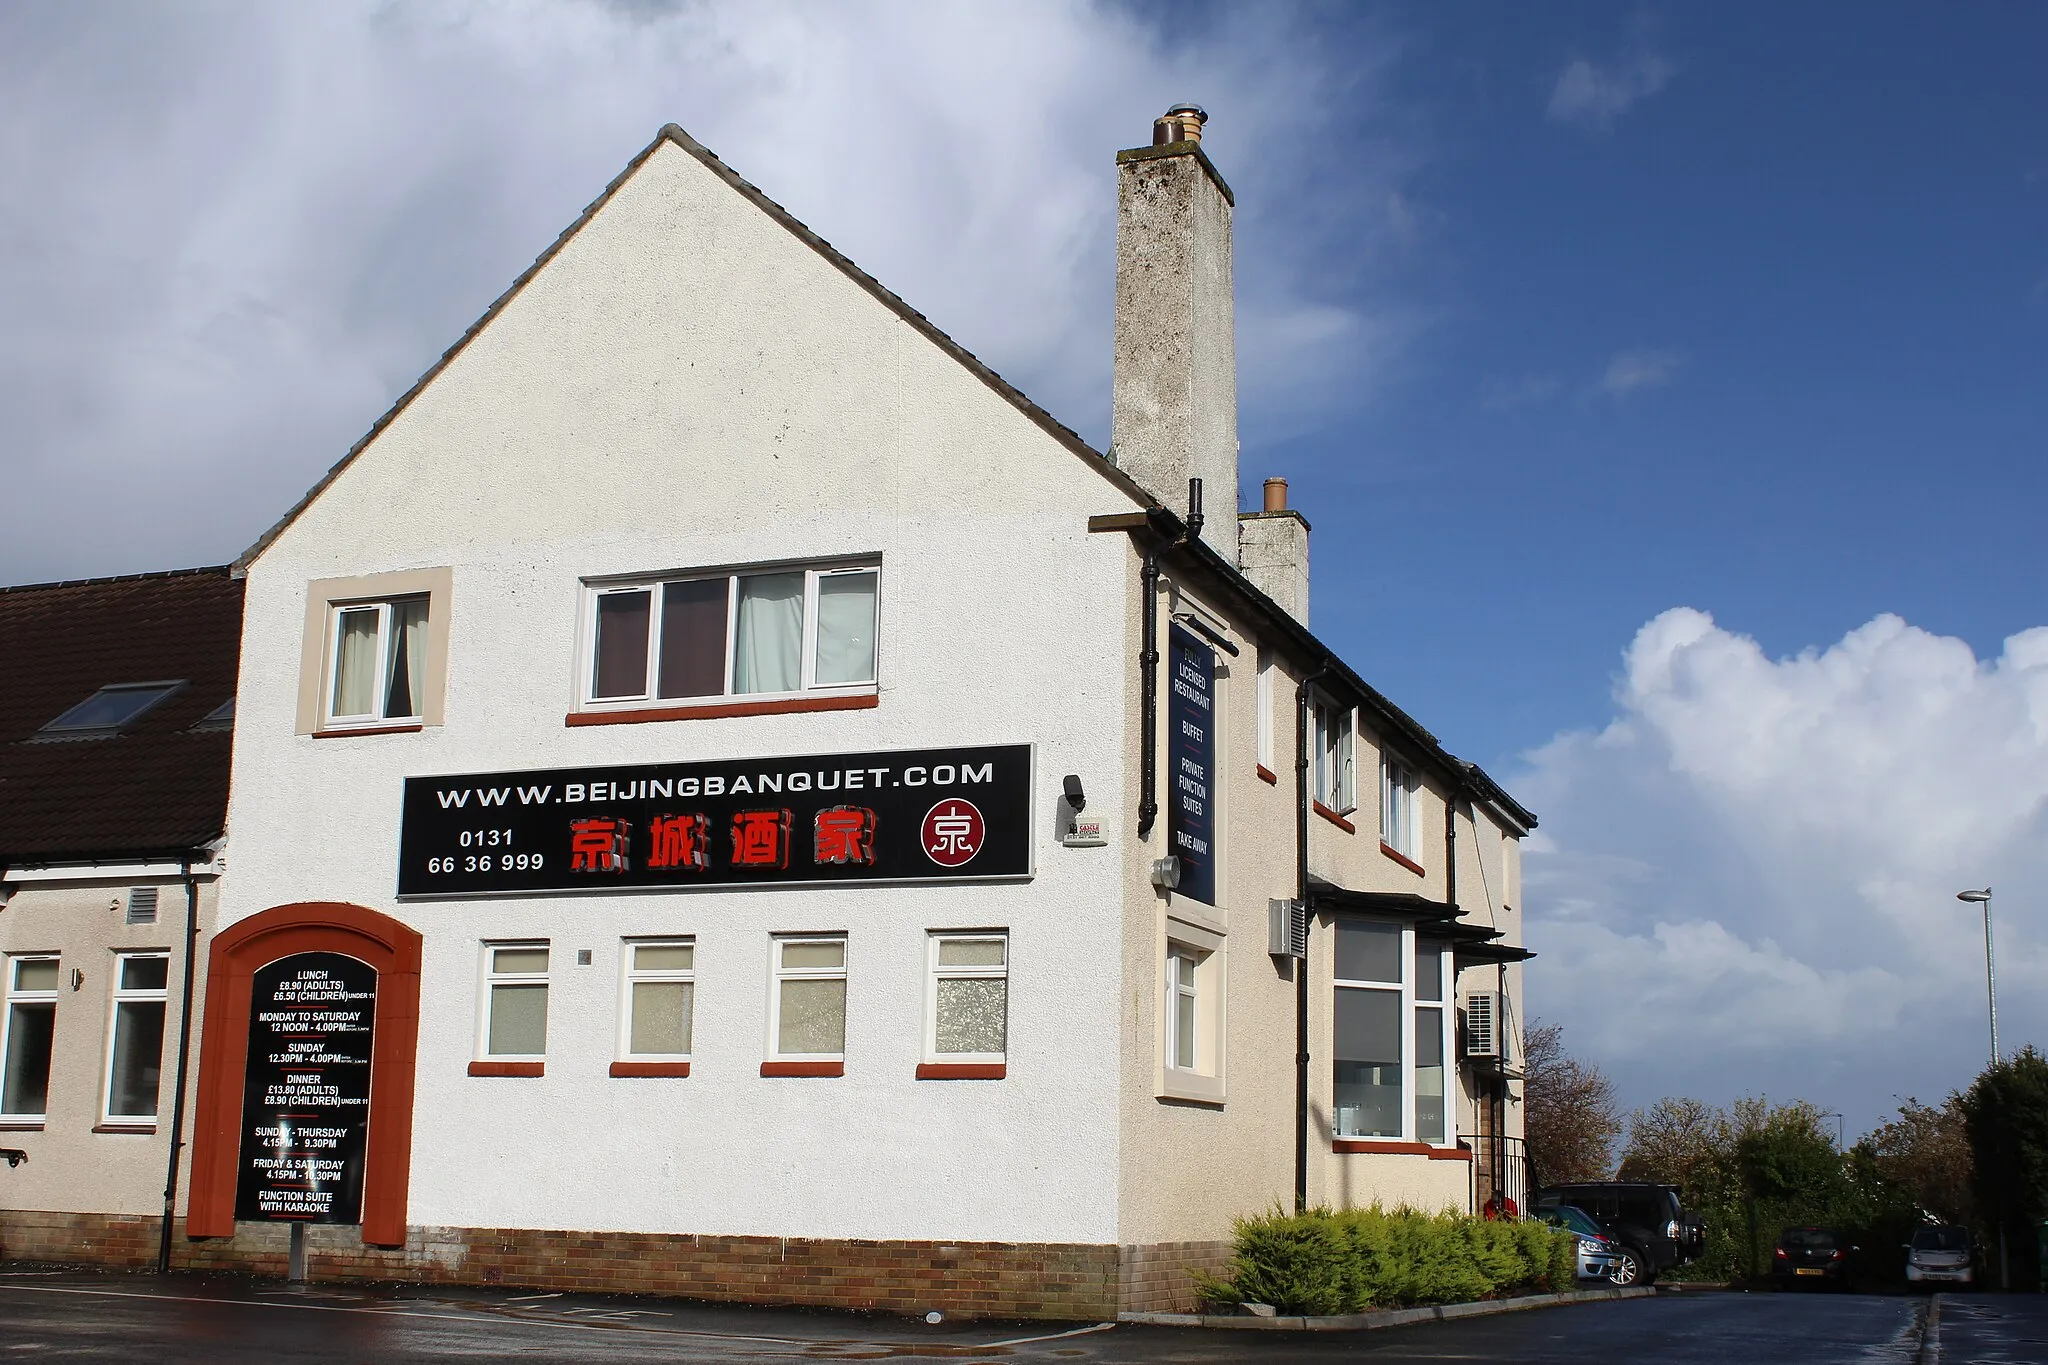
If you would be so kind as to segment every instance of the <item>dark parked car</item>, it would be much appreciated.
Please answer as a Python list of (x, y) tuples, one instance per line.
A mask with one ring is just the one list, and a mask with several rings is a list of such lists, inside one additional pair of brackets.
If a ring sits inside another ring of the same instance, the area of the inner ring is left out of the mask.
[(1848, 1289), (1852, 1282), (1851, 1254), (1859, 1249), (1851, 1246), (1845, 1236), (1833, 1229), (1817, 1227), (1790, 1227), (1784, 1229), (1773, 1252), (1771, 1274), (1781, 1288), (1809, 1285)]
[(1533, 1205), (1538, 1217), (1549, 1207), (1571, 1204), (1593, 1217), (1619, 1245), (1616, 1267), (1610, 1279), (1622, 1286), (1653, 1283), (1658, 1276), (1696, 1257), (1704, 1243), (1705, 1225), (1695, 1216), (1684, 1213), (1676, 1187), (1644, 1182), (1583, 1182), (1546, 1187), (1538, 1192)]

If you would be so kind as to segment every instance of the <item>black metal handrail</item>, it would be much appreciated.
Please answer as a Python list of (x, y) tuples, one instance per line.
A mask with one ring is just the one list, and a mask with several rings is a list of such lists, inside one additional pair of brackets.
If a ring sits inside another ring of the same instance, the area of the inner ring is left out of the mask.
[(1473, 1211), (1496, 1216), (1510, 1209), (1517, 1213), (1527, 1213), (1529, 1192), (1527, 1151), (1524, 1139), (1498, 1134), (1460, 1134), (1459, 1142), (1475, 1154), (1471, 1163), (1471, 1206)]

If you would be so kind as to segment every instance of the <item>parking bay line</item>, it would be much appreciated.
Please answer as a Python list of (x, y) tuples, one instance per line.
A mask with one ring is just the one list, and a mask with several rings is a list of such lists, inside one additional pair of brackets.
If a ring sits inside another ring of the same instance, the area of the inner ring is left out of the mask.
[(393, 1316), (467, 1323), (475, 1325), (517, 1323), (524, 1325), (590, 1332), (630, 1332), (648, 1335), (676, 1336), (804, 1348), (827, 1344), (816, 1339), (723, 1333), (631, 1324), (611, 1325), (485, 1313), (471, 1314), (427, 1312), (393, 1307), (358, 1307), (251, 1299), (240, 1300), (205, 1296), (157, 1294), (54, 1286), (31, 1286), (0, 1283), (0, 1291), (62, 1294), (352, 1314), (372, 1316)]

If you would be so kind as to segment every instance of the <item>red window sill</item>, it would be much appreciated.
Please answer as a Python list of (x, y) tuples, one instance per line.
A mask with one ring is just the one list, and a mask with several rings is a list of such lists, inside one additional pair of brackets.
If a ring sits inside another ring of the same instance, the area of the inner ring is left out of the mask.
[(1263, 764), (1258, 764), (1255, 769), (1259, 778), (1269, 784), (1277, 785), (1277, 776), (1274, 771)]
[(1006, 1078), (1006, 1063), (982, 1064), (954, 1063), (923, 1063), (918, 1066), (916, 1072), (917, 1080), (1001, 1080)]
[(1425, 870), (1419, 863), (1408, 857), (1384, 842), (1380, 842), (1380, 850), (1384, 855), (1418, 876), (1426, 875)]
[(95, 1133), (110, 1134), (153, 1135), (157, 1132), (157, 1125), (153, 1122), (129, 1122), (125, 1123), (102, 1123), (94, 1126), (91, 1131)]
[(468, 1066), (468, 1075), (475, 1077), (539, 1077), (544, 1075), (545, 1062), (512, 1062), (472, 1061)]
[(673, 1062), (645, 1062), (615, 1061), (610, 1066), (609, 1075), (614, 1078), (641, 1077), (688, 1077), (691, 1073), (691, 1063), (687, 1061)]
[(1475, 1154), (1469, 1149), (1462, 1147), (1452, 1147), (1448, 1148), (1432, 1148), (1429, 1153), (1430, 1160), (1463, 1161), (1470, 1162), (1475, 1159)]
[(328, 739), (348, 737), (416, 733), (421, 732), (424, 727), (422, 723), (406, 723), (391, 725), (335, 728), (314, 731), (310, 737), (316, 739)]
[(759, 1073), (764, 1077), (841, 1077), (844, 1073), (844, 1061), (763, 1061)]
[(723, 718), (876, 708), (879, 704), (879, 694), (868, 693), (848, 696), (811, 697), (752, 702), (720, 702), (611, 711), (571, 712), (564, 723), (571, 727), (643, 723), (681, 720)]
[(1349, 834), (1355, 834), (1356, 828), (1353, 823), (1319, 801), (1312, 801), (1312, 807), (1317, 814)]

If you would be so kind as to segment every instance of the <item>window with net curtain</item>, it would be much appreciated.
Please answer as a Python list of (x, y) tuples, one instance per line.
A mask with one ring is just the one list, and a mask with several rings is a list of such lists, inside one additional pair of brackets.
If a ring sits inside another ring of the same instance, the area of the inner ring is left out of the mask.
[(545, 1054), (547, 1034), (549, 945), (539, 944), (490, 945), (487, 949), (487, 989), (483, 1055), (487, 1058), (539, 1058)]
[(694, 994), (694, 943), (685, 941), (627, 943), (627, 1023), (624, 1053), (627, 1057), (681, 1059), (691, 1053)]
[(329, 694), (328, 721), (350, 723), (417, 720), (422, 717), (429, 622), (428, 599), (425, 595), (380, 602), (345, 605), (334, 610), (333, 669)]
[(932, 979), (931, 1012), (927, 1043), (928, 1056), (943, 1060), (1001, 1060), (1006, 1052), (1007, 996), (1007, 935), (991, 934), (933, 934), (930, 943)]
[(671, 579), (663, 582), (606, 586), (595, 591), (593, 659), (588, 700), (595, 702), (682, 701), (726, 696), (776, 696), (823, 690), (871, 688), (876, 681), (879, 566), (837, 565)]
[(774, 1018), (776, 1055), (834, 1059), (844, 1054), (846, 979), (846, 942), (843, 938), (776, 941)]

